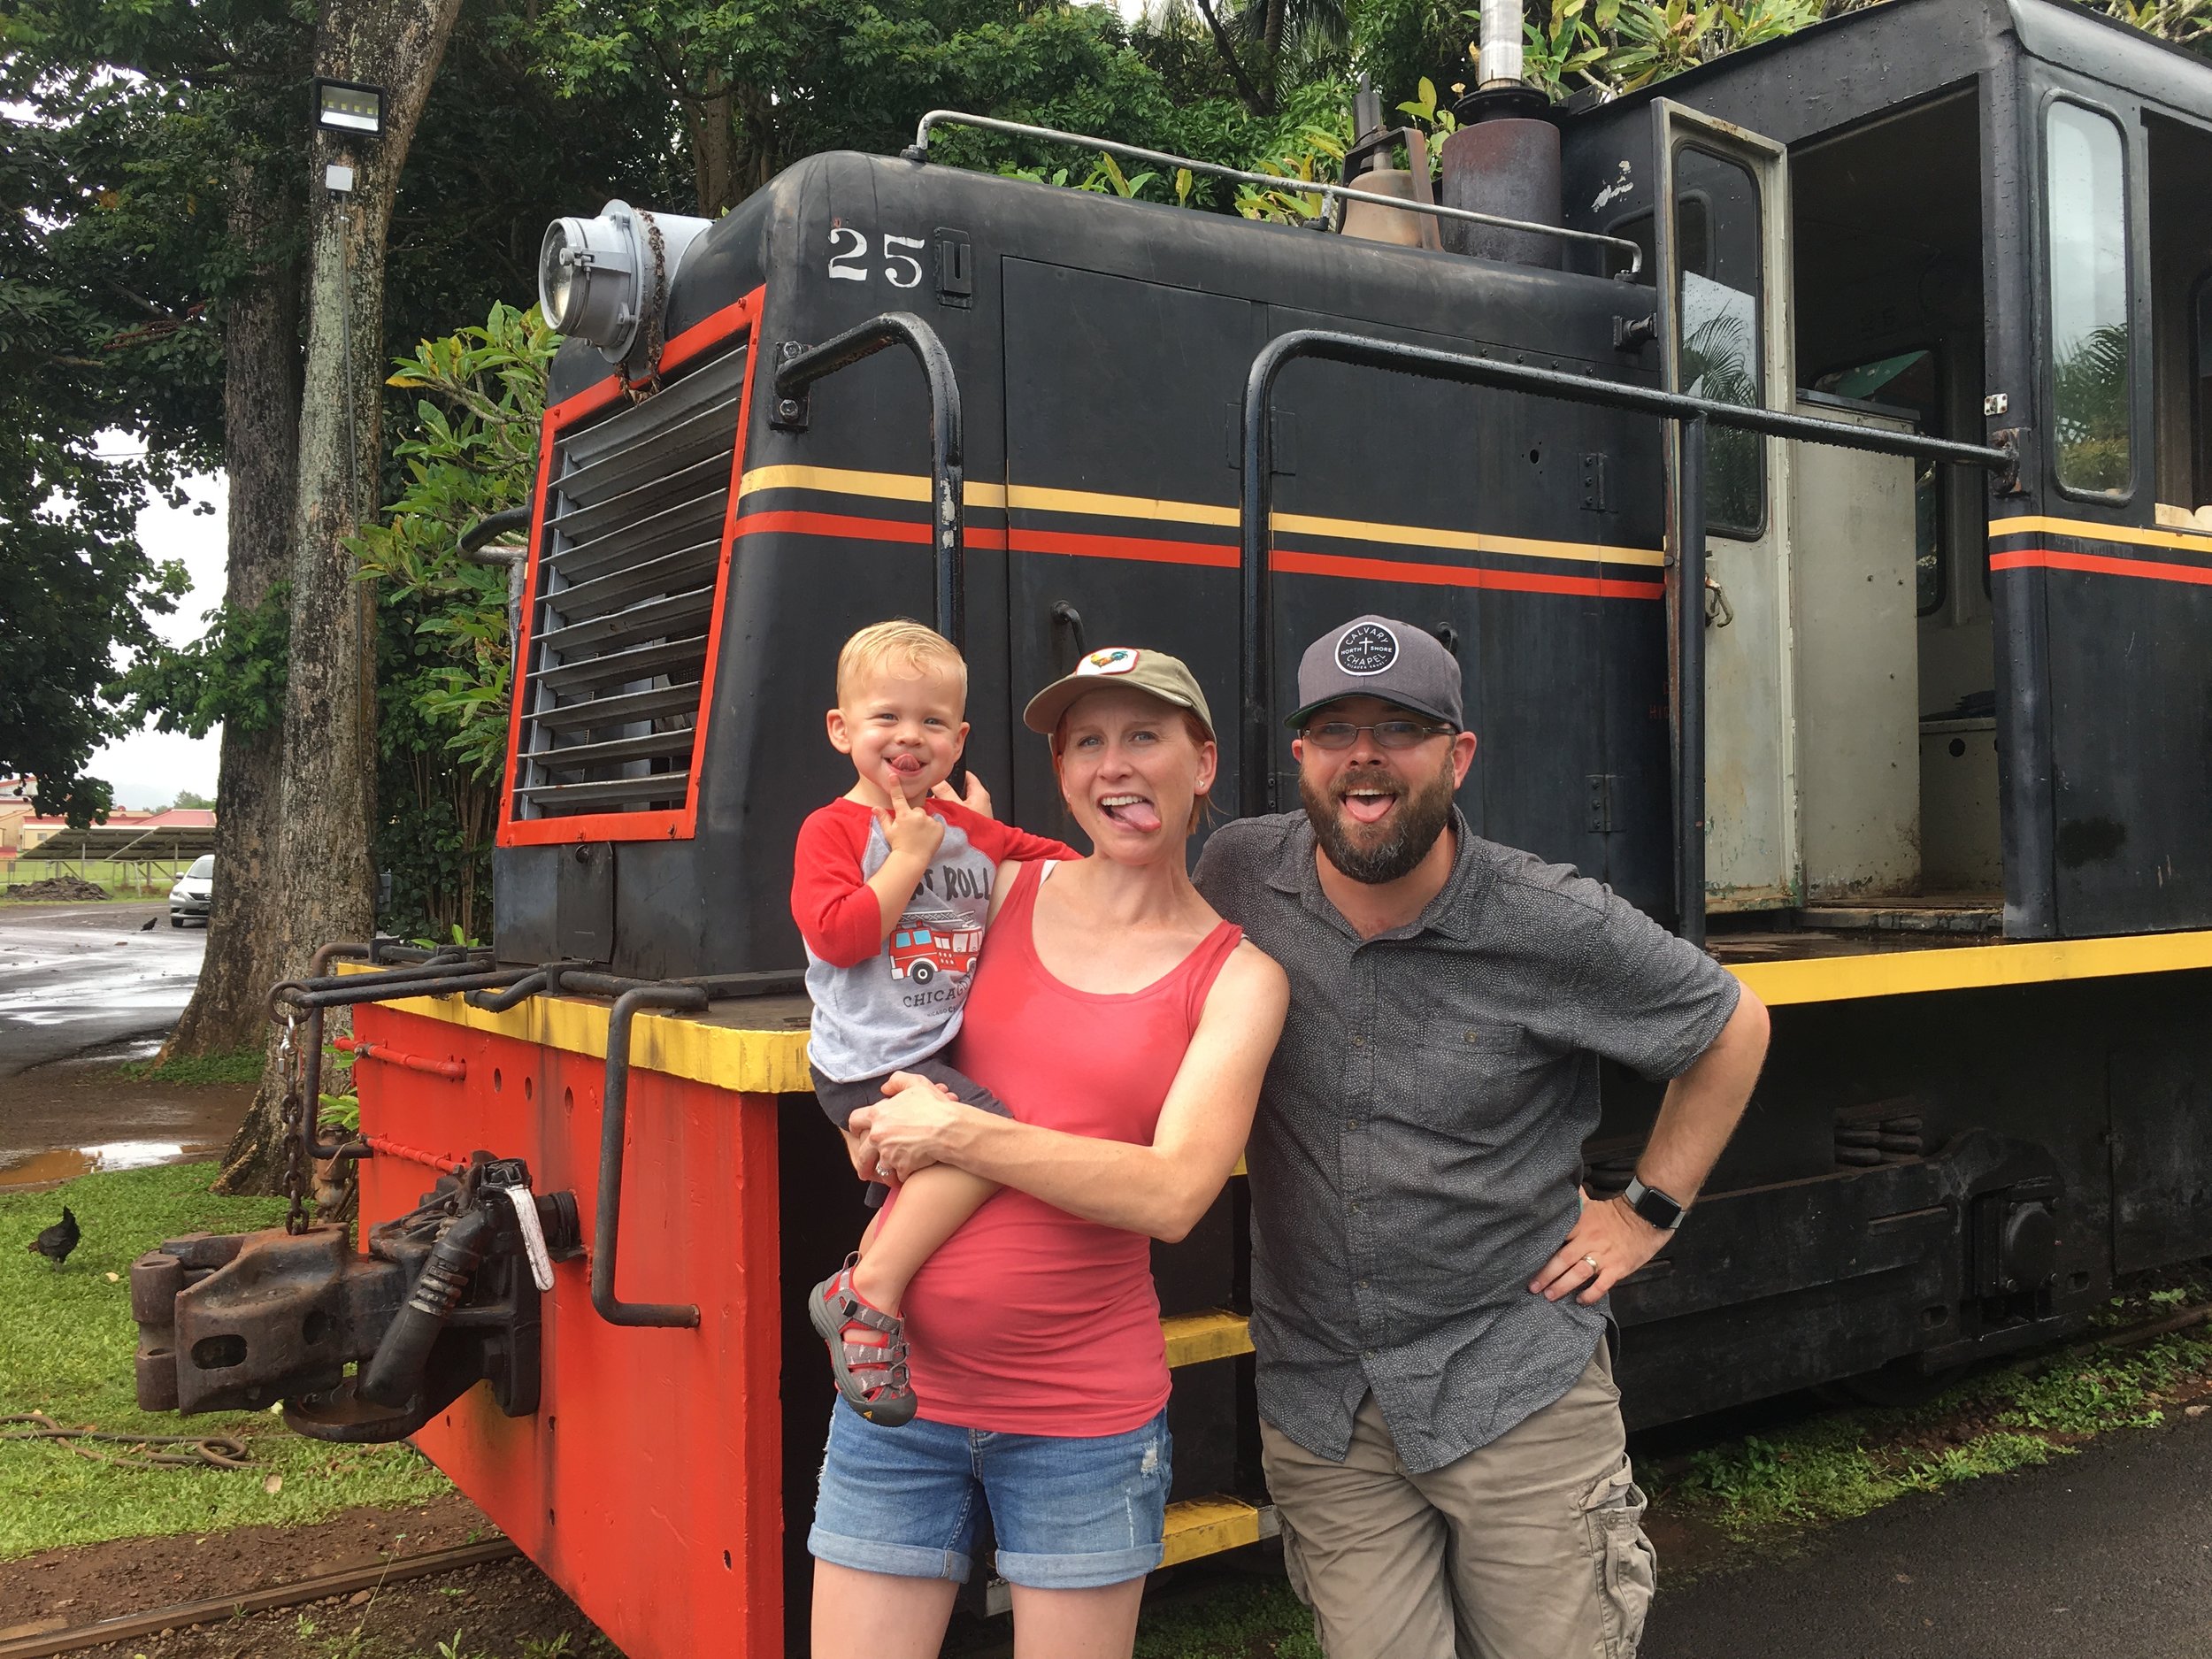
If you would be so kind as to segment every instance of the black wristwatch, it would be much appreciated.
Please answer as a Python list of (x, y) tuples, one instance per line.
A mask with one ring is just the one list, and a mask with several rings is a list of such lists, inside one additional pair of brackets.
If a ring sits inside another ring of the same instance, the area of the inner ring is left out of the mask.
[(1622, 1194), (1631, 1210), (1649, 1225), (1670, 1233), (1678, 1230), (1686, 1213), (1686, 1207), (1665, 1193), (1647, 1186), (1638, 1177), (1632, 1176)]

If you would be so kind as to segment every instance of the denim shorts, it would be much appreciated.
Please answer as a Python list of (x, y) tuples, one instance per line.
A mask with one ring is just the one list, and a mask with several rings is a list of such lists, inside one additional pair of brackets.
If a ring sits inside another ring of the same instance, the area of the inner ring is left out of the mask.
[(895, 1429), (871, 1424), (841, 1400), (834, 1408), (808, 1550), (820, 1561), (885, 1575), (967, 1581), (972, 1566), (978, 1525), (987, 1503), (995, 1537), (998, 1575), (1015, 1585), (1041, 1589), (1091, 1588), (1141, 1578), (1157, 1568), (1163, 1553), (1164, 1509), (1171, 1475), (1171, 1444), (1164, 1413), (1125, 1433), (1092, 1437), (1053, 1437), (966, 1429), (918, 1418)]

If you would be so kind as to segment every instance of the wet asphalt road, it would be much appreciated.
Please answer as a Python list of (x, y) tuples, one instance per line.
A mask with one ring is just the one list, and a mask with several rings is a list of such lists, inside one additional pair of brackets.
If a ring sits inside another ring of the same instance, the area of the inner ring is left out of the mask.
[[(189, 998), (204, 948), (204, 930), (169, 926), (165, 904), (113, 902), (97, 904), (0, 905), (0, 1080), (42, 1064), (139, 1037), (158, 1036), (173, 1026)], [(149, 918), (157, 919), (151, 931), (141, 931)]]
[(50, 1181), (84, 1172), (209, 1154), (223, 1146), (242, 1116), (252, 1090), (233, 1087), (114, 1086), (113, 1062), (147, 1056), (182, 1012), (196, 982), (204, 946), (204, 930), (171, 928), (165, 903), (107, 903), (29, 905), (0, 902), (0, 1186)]
[(1640, 1659), (2204, 1659), (2212, 1654), (2212, 1414), (2157, 1430), (2118, 1432), (2042, 1466), (1905, 1499), (1877, 1513), (1824, 1529), (1793, 1557), (1709, 1575), (1662, 1594), (1651, 1614)]

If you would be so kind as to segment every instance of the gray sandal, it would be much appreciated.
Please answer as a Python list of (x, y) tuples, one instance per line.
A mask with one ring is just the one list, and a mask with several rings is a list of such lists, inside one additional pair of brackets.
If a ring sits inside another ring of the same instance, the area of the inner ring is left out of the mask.
[[(853, 1286), (851, 1274), (858, 1258), (856, 1253), (833, 1274), (810, 1292), (808, 1309), (812, 1327), (826, 1342), (836, 1384), (842, 1397), (864, 1418), (881, 1426), (900, 1426), (912, 1420), (918, 1404), (907, 1372), (909, 1354), (902, 1319), (866, 1303)], [(848, 1334), (856, 1327), (881, 1335), (881, 1342), (849, 1340)]]

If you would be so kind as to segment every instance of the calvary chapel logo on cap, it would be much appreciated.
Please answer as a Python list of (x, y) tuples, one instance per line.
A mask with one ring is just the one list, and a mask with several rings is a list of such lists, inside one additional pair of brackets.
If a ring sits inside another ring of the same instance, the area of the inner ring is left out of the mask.
[(1372, 614), (1357, 617), (1314, 640), (1302, 657), (1296, 680), (1298, 707), (1285, 722), (1293, 730), (1301, 729), (1318, 708), (1342, 698), (1371, 697), (1428, 717), (1457, 731), (1463, 728), (1462, 668), (1455, 657), (1431, 633), (1399, 619)]
[(1075, 671), (1079, 676), (1126, 674), (1136, 666), (1140, 655), (1137, 650), (1126, 648), (1108, 648), (1089, 653)]
[(1335, 655), (1338, 665), (1348, 673), (1364, 676), (1383, 672), (1397, 661), (1400, 646), (1396, 636), (1387, 626), (1373, 622), (1359, 622), (1347, 628), (1338, 640)]

